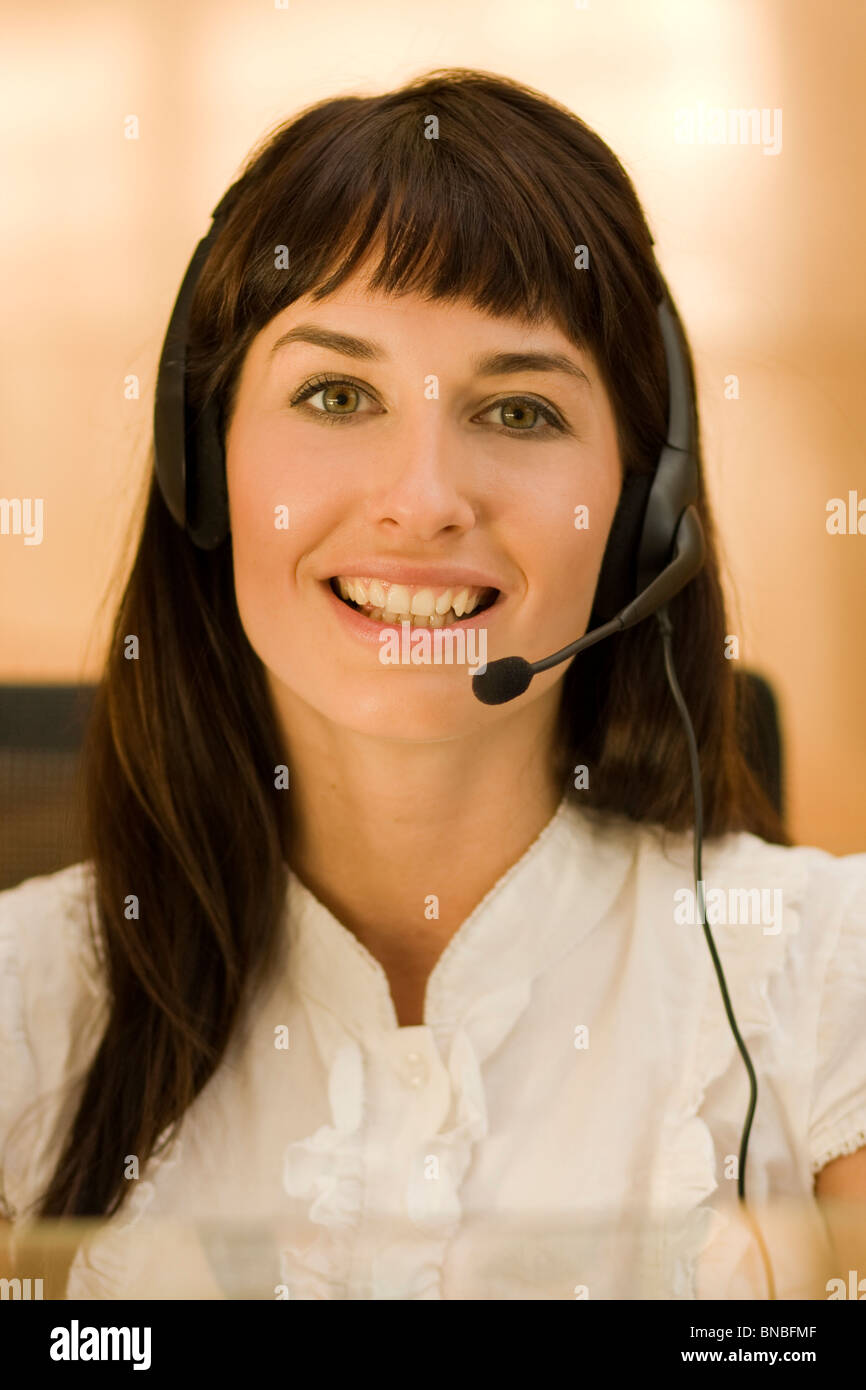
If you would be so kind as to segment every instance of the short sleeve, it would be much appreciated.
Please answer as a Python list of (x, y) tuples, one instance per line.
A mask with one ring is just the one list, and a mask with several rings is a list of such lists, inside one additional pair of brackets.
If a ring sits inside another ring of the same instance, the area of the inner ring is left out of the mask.
[(77, 864), (52, 874), (30, 879), (0, 893), (0, 1216), (13, 1221), (36, 1200), (54, 1165), (68, 1115), (69, 1083), (78, 1080), (87, 1067), (103, 1025), (105, 993), (89, 929), (92, 877), (89, 864)]
[(816, 1040), (816, 1059), (809, 1118), (809, 1144), (812, 1173), (816, 1174), (828, 1161), (866, 1146), (866, 853), (834, 858), (817, 875), (814, 904), (831, 940), (821, 983)]

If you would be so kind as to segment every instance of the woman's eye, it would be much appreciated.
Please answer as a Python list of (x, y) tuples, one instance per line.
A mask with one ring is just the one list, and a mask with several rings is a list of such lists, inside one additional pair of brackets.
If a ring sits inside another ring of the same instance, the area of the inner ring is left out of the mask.
[(348, 381), (321, 377), (306, 384), (291, 402), (292, 407), (307, 400), (311, 402), (318, 396), (322, 397), (322, 406), (310, 406), (313, 412), (328, 423), (337, 423), (361, 412), (357, 408), (358, 401), (368, 393), (360, 387)]
[[(362, 398), (371, 399), (367, 391), (359, 385), (340, 378), (320, 377), (307, 383), (291, 401), (292, 407), (308, 401), (313, 413), (328, 424), (340, 423), (365, 412), (357, 408)], [(556, 413), (547, 405), (530, 397), (512, 397), (489, 406), (481, 415), (489, 415), (496, 410), (501, 412), (500, 433), (516, 438), (546, 435), (551, 429), (564, 434), (565, 429)], [(316, 397), (321, 397), (321, 405), (312, 405)]]
[[(563, 427), (557, 415), (552, 409), (541, 402), (528, 397), (516, 397), (495, 403), (483, 413), (488, 414), (493, 411), (502, 411), (503, 433), (530, 435), (542, 435), (547, 433), (549, 427), (563, 433)], [(540, 418), (545, 423), (541, 428), (537, 427)]]

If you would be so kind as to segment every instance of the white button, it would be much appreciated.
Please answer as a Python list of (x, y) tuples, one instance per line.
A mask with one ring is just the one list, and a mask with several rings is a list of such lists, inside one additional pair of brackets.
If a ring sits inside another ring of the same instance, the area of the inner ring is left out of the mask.
[(413, 1087), (421, 1087), (426, 1081), (429, 1074), (429, 1068), (422, 1054), (417, 1051), (412, 1051), (405, 1054), (401, 1070), (405, 1080)]

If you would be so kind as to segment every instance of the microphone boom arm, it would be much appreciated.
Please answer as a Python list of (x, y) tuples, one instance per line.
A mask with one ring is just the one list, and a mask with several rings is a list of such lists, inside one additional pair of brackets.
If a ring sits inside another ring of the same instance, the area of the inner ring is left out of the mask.
[(533, 674), (547, 669), (580, 652), (618, 631), (631, 627), (655, 611), (682, 589), (701, 568), (705, 554), (705, 540), (699, 516), (695, 507), (691, 505), (684, 510), (677, 527), (671, 561), (657, 578), (633, 600), (607, 623), (591, 631), (552, 655), (530, 664)]

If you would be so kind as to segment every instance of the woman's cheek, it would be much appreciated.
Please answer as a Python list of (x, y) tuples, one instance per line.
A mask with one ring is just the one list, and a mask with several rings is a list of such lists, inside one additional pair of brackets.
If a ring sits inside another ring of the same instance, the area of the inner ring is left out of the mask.
[(546, 634), (550, 652), (576, 639), (586, 628), (599, 575), (611, 519), (608, 506), (598, 506), (589, 509), (598, 519), (598, 525), (585, 528), (575, 527), (573, 513), (564, 513), (566, 536), (553, 547), (548, 539), (557, 534), (557, 527), (552, 524), (547, 534), (548, 540), (537, 572), (540, 576), (538, 622)]

